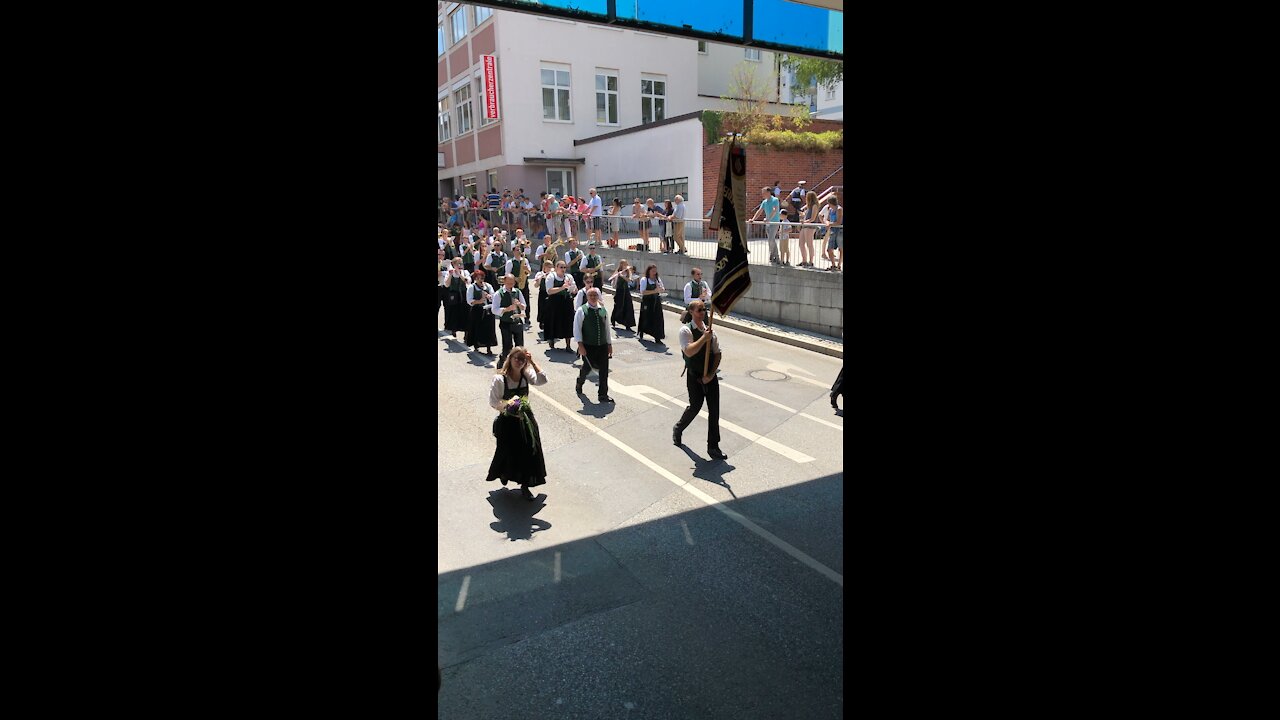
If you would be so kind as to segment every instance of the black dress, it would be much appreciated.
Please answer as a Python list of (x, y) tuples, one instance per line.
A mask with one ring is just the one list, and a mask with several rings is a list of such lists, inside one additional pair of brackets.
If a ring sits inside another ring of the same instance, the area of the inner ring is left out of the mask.
[(834, 403), (837, 396), (843, 397), (843, 367), (842, 367), (833, 385), (830, 393), (830, 397), (833, 403)]
[(636, 324), (633, 302), (628, 284), (624, 276), (618, 275), (615, 281), (615, 293), (614, 300), (615, 306), (611, 316), (611, 322), (621, 325), (629, 330)]
[(445, 301), (445, 329), (452, 332), (467, 331), (468, 309), (464, 299), (467, 292), (465, 280), (461, 277), (455, 277), (450, 280)]
[[(496, 446), (486, 480), (502, 479), (507, 482), (515, 482), (527, 488), (545, 484), (546, 471), (540, 440), (540, 433), (533, 412), (529, 409), (527, 423), (523, 416), (512, 416), (505, 413), (500, 413), (494, 425)], [(527, 377), (522, 373), (519, 384), (516, 388), (507, 387), (508, 380), (503, 376), (504, 389), (503, 398), (510, 399), (516, 396), (528, 397), (529, 389)]]
[[(571, 339), (573, 335), (573, 296), (567, 290), (548, 296), (549, 305), (544, 336), (547, 341), (553, 343), (561, 339)], [(548, 287), (561, 287), (568, 285), (568, 276), (562, 281), (553, 273), (545, 282), (552, 283)]]
[[(487, 310), (487, 304), (469, 306), (469, 320), (464, 342), (467, 346), (475, 348), (483, 347), (490, 348), (498, 345), (496, 333), (496, 319), (491, 312)], [(482, 300), (484, 288), (479, 285), (473, 285), (466, 293), (467, 301)]]
[(546, 291), (546, 284), (550, 276), (545, 276), (539, 283), (537, 315), (537, 321), (540, 327), (545, 328), (546, 318), (546, 308), (549, 301), (549, 297)]
[[(651, 295), (642, 295), (639, 319), (638, 334), (643, 335), (649, 335), (656, 341), (660, 341), (665, 337), (665, 333), (661, 300), (663, 292)], [(641, 292), (650, 288), (647, 279), (642, 278), (639, 285)]]

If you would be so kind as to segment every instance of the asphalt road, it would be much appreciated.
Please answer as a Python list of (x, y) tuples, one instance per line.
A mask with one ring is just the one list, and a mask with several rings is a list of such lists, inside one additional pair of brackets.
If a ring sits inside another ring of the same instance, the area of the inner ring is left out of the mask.
[(687, 400), (673, 314), (666, 313), (667, 347), (623, 332), (615, 339), (609, 391), (617, 404), (597, 405), (594, 372), (581, 395), (576, 395), (577, 355), (537, 342), (536, 325), (525, 341), (550, 380), (531, 394), (543, 441), (549, 480), (532, 503), (484, 478), (494, 449), (487, 395), (496, 358), (475, 354), (442, 331), (438, 331), (438, 621), (443, 682), (438, 708), (441, 718), (839, 718), (843, 710), (843, 413), (831, 410), (828, 393), (842, 360), (727, 329), (717, 329), (722, 347), (721, 447), (729, 459), (713, 462), (706, 454), (706, 418), (698, 418), (684, 433), (684, 447), (672, 446), (671, 431)]

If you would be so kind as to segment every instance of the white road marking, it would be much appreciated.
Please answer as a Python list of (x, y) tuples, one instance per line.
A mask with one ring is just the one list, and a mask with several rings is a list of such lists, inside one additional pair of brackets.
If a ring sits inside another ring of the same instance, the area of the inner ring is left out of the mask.
[(471, 575), (465, 575), (458, 598), (455, 605), (455, 612), (461, 612), (465, 606), (465, 602), (468, 591), (471, 578)]
[(741, 525), (745, 528), (817, 572), (843, 587), (843, 576), (716, 500), (697, 487), (680, 478), (602, 429), (595, 426), (579, 415), (536, 388), (530, 388), (531, 393), (537, 395), (540, 399), (588, 429), (592, 433), (600, 436), (658, 474)]
[(561, 551), (555, 551), (554, 558), (554, 563), (553, 580), (555, 583), (559, 583), (561, 579)]
[(695, 544), (688, 529), (687, 524), (684, 520), (680, 520), (681, 523), (685, 539), (688, 545), (693, 545)]
[[(720, 418), (720, 425), (722, 429), (732, 432), (781, 455), (797, 463), (813, 462), (815, 458), (794, 450), (763, 436)], [(682, 410), (688, 405), (674, 397), (648, 386), (635, 385), (629, 386), (611, 382), (610, 387), (611, 392), (616, 388), (619, 393), (627, 396), (640, 398), (651, 404), (659, 404), (643, 397), (644, 394), (651, 394), (659, 397), (669, 402), (678, 409)], [(698, 414), (701, 418), (709, 420), (709, 413), (705, 409)]]
[[(753, 443), (758, 444), (800, 464), (815, 461), (813, 457), (790, 448), (768, 438), (741, 427), (721, 418), (718, 423), (722, 428), (745, 437)], [(709, 421), (709, 413), (705, 410), (700, 412), (699, 416)]]
[(721, 382), (721, 387), (727, 388), (754, 398), (779, 408), (836, 429), (842, 431), (844, 427), (796, 410), (746, 390)]

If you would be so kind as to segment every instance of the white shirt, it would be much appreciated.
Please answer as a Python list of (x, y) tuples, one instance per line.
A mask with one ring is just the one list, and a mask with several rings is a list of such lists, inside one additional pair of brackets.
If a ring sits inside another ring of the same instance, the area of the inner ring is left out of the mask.
[[(507, 401), (502, 398), (506, 389), (516, 389), (520, 384), (520, 380), (510, 381), (505, 374), (498, 374), (493, 376), (489, 399), (490, 406), (497, 411), (501, 411)], [(530, 365), (526, 364), (523, 373), (529, 385), (537, 386), (547, 384), (547, 379), (544, 373), (534, 371)]]
[(694, 285), (692, 280), (686, 284), (683, 291), (685, 304), (688, 305), (693, 299), (701, 299), (707, 301), (711, 295), (711, 284), (704, 279), (702, 283), (706, 286), (704, 290), (705, 298), (701, 295), (695, 296), (692, 294)]
[[(573, 277), (566, 272), (562, 279), (554, 272), (546, 278), (548, 295), (558, 295), (565, 292), (576, 293), (577, 289)], [(562, 284), (563, 289), (557, 293), (551, 293), (552, 286), (551, 283), (553, 281)]]
[(589, 205), (591, 209), (591, 216), (598, 217), (602, 215), (603, 208), (601, 199), (598, 194), (591, 198)]
[(654, 285), (652, 280), (648, 278), (641, 278), (639, 284), (639, 291), (643, 293), (648, 290), (657, 289), (665, 293), (665, 288), (660, 278), (657, 281), (656, 286)]
[(493, 288), (486, 282), (474, 283), (468, 285), (465, 300), (469, 306), (474, 302), (483, 299), (483, 292), (493, 293)]
[[(679, 341), (682, 353), (693, 340), (692, 332), (688, 324), (682, 324), (678, 333)], [(716, 354), (720, 353), (720, 349), (718, 343), (718, 335), (713, 333), (711, 342), (712, 346), (711, 353)]]
[[(515, 276), (518, 281), (522, 264), (515, 258), (513, 258), (507, 262), (505, 266), (505, 273)], [(523, 256), (518, 260), (527, 260)]]
[[(583, 288), (578, 291), (574, 303), (574, 309), (576, 310), (583, 305), (587, 304), (586, 297), (587, 289)], [(602, 307), (604, 306), (603, 297), (603, 291), (596, 288), (600, 293), (600, 297), (597, 302)]]
[[(587, 311), (593, 310), (589, 304), (584, 304), (579, 308), (575, 314), (573, 330), (573, 336), (576, 343), (583, 343), (582, 328)], [(606, 341), (606, 345), (611, 345), (612, 329), (610, 325), (606, 310), (602, 304), (598, 304), (594, 309), (594, 311), (601, 313)]]
[[(494, 293), (492, 298), (491, 309), (494, 315), (500, 317), (504, 314), (502, 310), (501, 297), (501, 293), (506, 290), (504, 289)], [(513, 289), (513, 293), (516, 301), (526, 305), (525, 300), (522, 293), (517, 289)], [(511, 306), (515, 309), (510, 312), (520, 312), (519, 308), (515, 308), (514, 304)]]

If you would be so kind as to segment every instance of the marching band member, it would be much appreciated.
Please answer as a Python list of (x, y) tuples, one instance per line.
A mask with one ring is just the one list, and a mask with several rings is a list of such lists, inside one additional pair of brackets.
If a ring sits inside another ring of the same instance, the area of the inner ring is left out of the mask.
[(665, 288), (659, 275), (655, 264), (649, 264), (646, 269), (644, 277), (639, 280), (639, 289), (641, 296), (641, 305), (637, 338), (642, 340), (644, 334), (650, 334), (655, 341), (661, 342), (665, 335), (664, 323), (662, 313), (661, 298), (665, 296)]
[(633, 271), (629, 263), (625, 260), (620, 260), (616, 272), (609, 278), (609, 282), (615, 282), (615, 307), (611, 316), (611, 327), (615, 324), (620, 324), (630, 331), (636, 323), (633, 302), (630, 292)]
[(527, 308), (524, 296), (515, 286), (516, 277), (508, 272), (503, 278), (503, 288), (493, 296), (490, 310), (497, 319), (502, 338), (503, 349), (496, 364), (501, 367), (513, 346), (523, 346), (523, 317)]
[(557, 340), (564, 339), (566, 343), (565, 350), (572, 351), (567, 340), (573, 337), (573, 316), (572, 299), (577, 289), (572, 276), (566, 273), (566, 263), (562, 260), (556, 263), (555, 272), (544, 280), (549, 298), (549, 305), (544, 336), (553, 350)]
[(702, 269), (694, 267), (691, 274), (693, 279), (684, 286), (684, 302), (687, 307), (695, 298), (701, 300), (704, 304), (710, 302), (711, 290), (710, 284), (702, 280)]
[(573, 332), (574, 338), (577, 343), (577, 353), (583, 360), (576, 386), (576, 392), (581, 394), (584, 383), (593, 367), (599, 373), (598, 403), (611, 403), (615, 401), (608, 395), (609, 360), (612, 356), (611, 330), (606, 321), (607, 311), (599, 301), (600, 289), (591, 287), (586, 291), (587, 300), (575, 313)]
[(472, 274), (473, 282), (468, 288), (466, 297), (470, 310), (468, 325), (463, 342), (478, 352), (481, 345), (486, 347), (485, 355), (493, 356), (492, 348), (497, 342), (494, 324), (496, 318), (486, 309), (492, 298), (493, 288), (484, 280), (484, 271), (477, 269)]

